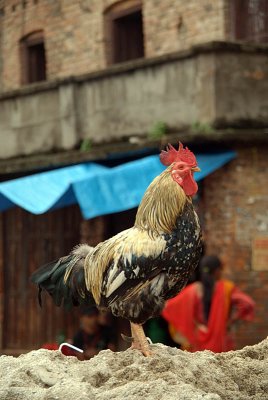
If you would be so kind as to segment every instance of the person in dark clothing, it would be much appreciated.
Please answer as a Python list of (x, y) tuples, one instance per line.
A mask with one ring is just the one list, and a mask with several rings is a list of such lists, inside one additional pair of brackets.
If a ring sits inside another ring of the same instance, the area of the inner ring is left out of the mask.
[(108, 326), (101, 325), (99, 322), (99, 311), (95, 308), (86, 308), (83, 309), (80, 321), (81, 326), (79, 331), (75, 335), (73, 339), (73, 345), (83, 350), (85, 352), (82, 354), (77, 354), (77, 357), (82, 360), (90, 359), (96, 355), (102, 350), (107, 349), (115, 350), (115, 338), (112, 329)]

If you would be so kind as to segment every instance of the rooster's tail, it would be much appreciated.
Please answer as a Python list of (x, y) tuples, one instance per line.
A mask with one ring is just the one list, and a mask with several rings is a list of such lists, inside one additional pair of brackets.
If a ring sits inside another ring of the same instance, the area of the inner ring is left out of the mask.
[(87, 255), (93, 251), (93, 247), (83, 244), (76, 247), (70, 254), (55, 261), (49, 263), (41, 267), (36, 271), (35, 271), (31, 277), (32, 282), (38, 285), (39, 289), (39, 293), (38, 297), (40, 306), (42, 305), (41, 293), (43, 289), (48, 292), (52, 297), (54, 302), (57, 306), (61, 306), (62, 302), (66, 308), (70, 308), (73, 306), (83, 305), (92, 306), (95, 304), (94, 300), (90, 292), (86, 289), (84, 271), (84, 262)]

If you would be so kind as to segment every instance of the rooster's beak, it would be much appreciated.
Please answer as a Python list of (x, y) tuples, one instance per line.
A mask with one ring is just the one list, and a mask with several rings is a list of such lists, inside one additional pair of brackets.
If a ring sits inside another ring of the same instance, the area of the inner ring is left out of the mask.
[(195, 172), (199, 172), (202, 170), (200, 168), (196, 166), (196, 167), (191, 168), (192, 171)]

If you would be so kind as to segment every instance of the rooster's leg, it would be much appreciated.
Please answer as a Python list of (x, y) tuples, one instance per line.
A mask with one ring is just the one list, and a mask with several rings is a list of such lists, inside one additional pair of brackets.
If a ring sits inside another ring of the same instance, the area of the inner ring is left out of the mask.
[(150, 350), (149, 344), (144, 332), (142, 325), (131, 323), (131, 330), (133, 338), (134, 339), (131, 348), (132, 348), (140, 350), (146, 356), (151, 356), (152, 354), (152, 352)]

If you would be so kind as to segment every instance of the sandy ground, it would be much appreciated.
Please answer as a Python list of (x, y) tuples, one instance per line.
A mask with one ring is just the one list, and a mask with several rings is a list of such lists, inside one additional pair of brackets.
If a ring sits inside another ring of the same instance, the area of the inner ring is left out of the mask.
[(174, 399), (195, 400), (199, 399), (214, 400), (224, 399), (233, 400), (245, 400), (250, 399), (263, 400), (268, 399), (268, 338), (259, 344), (239, 351), (219, 354), (216, 355), (208, 351), (192, 354), (161, 345), (153, 345), (154, 356), (146, 359), (137, 350), (128, 350), (124, 352), (114, 353), (109, 350), (103, 351), (91, 360), (82, 362), (73, 357), (67, 357), (56, 351), (41, 350), (33, 351), (18, 358), (7, 356), (0, 356), (0, 399), (15, 400), (83, 400), (94, 399), (99, 400), (124, 399), (169, 400)]

